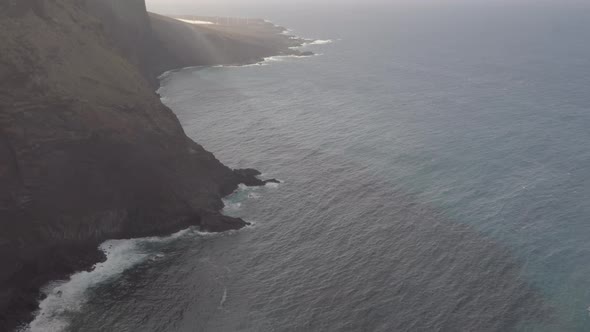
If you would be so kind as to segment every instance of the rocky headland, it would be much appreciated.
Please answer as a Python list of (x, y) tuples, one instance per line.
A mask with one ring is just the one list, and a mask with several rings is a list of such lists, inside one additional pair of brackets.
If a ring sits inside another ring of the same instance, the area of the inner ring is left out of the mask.
[(96, 247), (107, 239), (165, 235), (193, 225), (212, 232), (242, 228), (247, 222), (222, 215), (223, 197), (233, 192), (240, 183), (255, 186), (264, 185), (256, 170), (233, 170), (225, 166), (200, 145), (187, 137), (174, 113), (162, 104), (156, 93), (158, 75), (165, 71), (189, 66), (254, 63), (265, 57), (290, 54), (305, 55), (292, 47), (302, 44), (301, 40), (282, 34), (283, 29), (261, 20), (250, 21), (246, 24), (190, 24), (169, 17), (148, 13), (143, 0), (0, 0), (0, 260), (0, 331), (10, 331), (31, 319), (40, 299), (39, 289), (50, 280), (63, 278), (76, 271), (90, 268), (104, 256)]

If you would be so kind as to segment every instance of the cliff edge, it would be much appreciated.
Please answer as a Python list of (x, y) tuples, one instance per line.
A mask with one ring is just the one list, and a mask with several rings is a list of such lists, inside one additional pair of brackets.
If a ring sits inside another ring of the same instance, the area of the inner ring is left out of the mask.
[[(47, 282), (90, 267), (103, 257), (96, 247), (105, 240), (166, 234), (194, 225), (209, 231), (221, 231), (243, 227), (247, 224), (242, 220), (221, 215), (222, 197), (234, 191), (239, 183), (262, 185), (255, 170), (233, 170), (223, 165), (210, 153), (187, 137), (173, 112), (162, 104), (154, 91), (157, 73), (183, 66), (213, 64), (212, 50), (201, 51), (197, 40), (204, 37), (214, 39), (218, 55), (230, 50), (240, 50), (237, 55), (217, 58), (222, 62), (234, 63), (283, 52), (289, 42), (266, 48), (232, 38), (231, 34), (184, 24), (161, 16), (147, 14), (144, 0), (0, 0), (0, 231), (0, 330), (10, 330), (31, 319), (39, 301), (39, 288)], [(185, 44), (172, 41), (175, 36), (183, 39)]]

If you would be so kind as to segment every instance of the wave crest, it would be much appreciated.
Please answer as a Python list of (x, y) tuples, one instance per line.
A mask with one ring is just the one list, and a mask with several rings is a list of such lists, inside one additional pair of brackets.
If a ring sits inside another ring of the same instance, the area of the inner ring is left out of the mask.
[(68, 280), (52, 282), (42, 289), (46, 297), (39, 304), (39, 309), (35, 318), (30, 324), (19, 331), (24, 332), (58, 332), (67, 330), (70, 323), (69, 316), (73, 313), (80, 312), (88, 300), (87, 291), (103, 283), (113, 280), (129, 269), (148, 260), (156, 260), (164, 257), (163, 253), (145, 249), (144, 244), (155, 243), (166, 244), (189, 234), (196, 234), (200, 236), (202, 232), (195, 232), (190, 228), (166, 237), (155, 237), (125, 240), (108, 240), (98, 247), (106, 254), (106, 260), (95, 265), (91, 271), (84, 271), (73, 274)]
[(306, 44), (309, 45), (324, 45), (333, 43), (334, 41), (330, 39), (325, 40), (317, 39), (319, 40), (315, 40), (310, 43)]

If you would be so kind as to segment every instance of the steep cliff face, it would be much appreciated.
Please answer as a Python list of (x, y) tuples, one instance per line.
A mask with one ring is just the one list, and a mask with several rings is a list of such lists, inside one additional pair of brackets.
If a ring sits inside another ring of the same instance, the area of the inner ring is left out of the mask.
[(108, 39), (112, 42), (125, 57), (129, 61), (137, 66), (144, 75), (153, 85), (157, 84), (156, 75), (156, 71), (153, 66), (152, 53), (160, 49), (156, 42), (149, 17), (144, 0), (128, 0), (124, 1), (116, 0), (85, 0), (89, 10), (99, 21), (100, 25)]
[(0, 2), (0, 231), (0, 330), (8, 330), (27, 320), (37, 304), (38, 289), (47, 281), (90, 266), (102, 256), (95, 248), (105, 239), (134, 237), (169, 233), (191, 225), (198, 225), (207, 230), (220, 231), (244, 227), (245, 221), (223, 216), (218, 212), (222, 207), (221, 197), (230, 193), (242, 182), (252, 185), (264, 184), (250, 171), (234, 171), (221, 164), (215, 157), (185, 135), (175, 115), (162, 104), (154, 92), (155, 72), (166, 68), (160, 65), (156, 69), (150, 51), (156, 43), (143, 0), (5, 0)]

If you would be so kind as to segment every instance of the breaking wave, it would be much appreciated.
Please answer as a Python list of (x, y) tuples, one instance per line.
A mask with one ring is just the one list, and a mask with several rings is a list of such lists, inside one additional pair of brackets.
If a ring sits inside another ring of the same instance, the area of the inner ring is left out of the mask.
[(88, 291), (106, 282), (112, 281), (131, 268), (149, 260), (153, 261), (163, 258), (164, 254), (151, 245), (148, 249), (148, 244), (157, 244), (166, 245), (180, 238), (187, 236), (205, 236), (209, 233), (200, 232), (193, 228), (188, 228), (170, 236), (120, 240), (108, 240), (98, 247), (106, 254), (106, 260), (95, 265), (92, 270), (75, 273), (68, 280), (52, 282), (41, 290), (46, 297), (39, 304), (39, 309), (34, 320), (27, 326), (19, 330), (23, 332), (60, 332), (66, 330), (70, 323), (70, 317), (74, 314), (81, 311), (84, 305), (88, 300)]
[(303, 44), (306, 45), (324, 45), (333, 43), (334, 41), (330, 39), (325, 40), (317, 39), (319, 40), (315, 40), (309, 43)]

